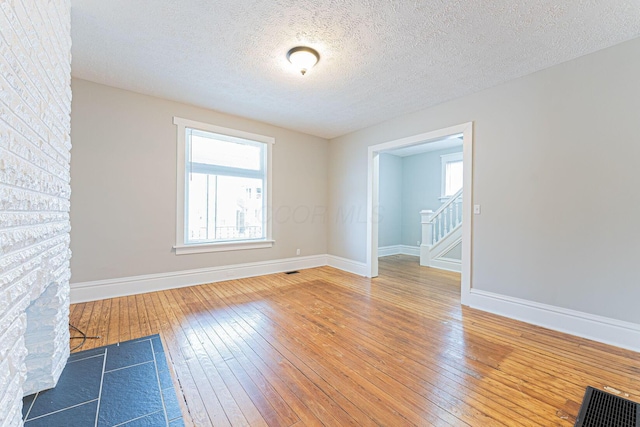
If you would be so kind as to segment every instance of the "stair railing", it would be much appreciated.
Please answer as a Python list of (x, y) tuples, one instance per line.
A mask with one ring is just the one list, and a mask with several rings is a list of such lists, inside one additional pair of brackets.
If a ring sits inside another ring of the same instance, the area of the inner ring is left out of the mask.
[(431, 224), (431, 240), (430, 244), (434, 245), (445, 237), (459, 225), (462, 223), (462, 201), (463, 189), (461, 189), (449, 198), (450, 199), (437, 210), (434, 212), (429, 221)]

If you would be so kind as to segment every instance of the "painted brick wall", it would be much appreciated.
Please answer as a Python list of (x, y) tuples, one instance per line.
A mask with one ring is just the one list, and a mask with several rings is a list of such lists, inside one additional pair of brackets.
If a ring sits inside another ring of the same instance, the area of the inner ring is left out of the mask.
[(21, 426), (21, 396), (55, 385), (68, 357), (69, 262), (70, 132), (71, 91), (70, 86), (70, 0), (0, 0), (0, 318), (0, 426)]

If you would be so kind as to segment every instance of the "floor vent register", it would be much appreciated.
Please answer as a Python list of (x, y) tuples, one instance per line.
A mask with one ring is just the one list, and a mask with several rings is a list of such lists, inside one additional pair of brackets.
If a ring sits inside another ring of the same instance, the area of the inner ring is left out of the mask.
[(591, 387), (587, 387), (580, 411), (575, 423), (575, 427), (640, 427), (640, 404), (606, 392)]

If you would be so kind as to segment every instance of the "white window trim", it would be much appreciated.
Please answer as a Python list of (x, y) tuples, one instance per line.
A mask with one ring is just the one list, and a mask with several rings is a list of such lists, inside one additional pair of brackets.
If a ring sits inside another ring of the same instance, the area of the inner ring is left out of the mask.
[(452, 162), (463, 161), (463, 151), (459, 152), (441, 155), (441, 195), (438, 199), (442, 202), (448, 201), (452, 197), (445, 195), (446, 187), (446, 163)]
[[(272, 204), (272, 147), (275, 142), (275, 138), (201, 122), (191, 120), (178, 117), (174, 117), (173, 122), (177, 127), (177, 172), (176, 181), (177, 189), (176, 212), (176, 243), (173, 247), (176, 255), (252, 249), (271, 248), (275, 242), (272, 237), (272, 217), (267, 210)], [(266, 229), (265, 238), (261, 239), (240, 240), (232, 241), (185, 244), (185, 186), (186, 172), (185, 168), (186, 142), (186, 128), (196, 129), (265, 143), (267, 152), (267, 174), (264, 192), (267, 196), (263, 198), (263, 207), (266, 218), (265, 223)]]

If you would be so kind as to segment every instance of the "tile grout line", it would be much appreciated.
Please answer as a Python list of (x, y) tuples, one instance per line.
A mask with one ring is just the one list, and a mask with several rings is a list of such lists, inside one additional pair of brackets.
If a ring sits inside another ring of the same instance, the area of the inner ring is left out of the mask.
[(94, 427), (98, 426), (99, 413), (101, 396), (102, 392), (104, 377), (106, 365), (108, 350), (109, 349), (105, 347), (105, 348), (102, 371), (101, 376), (100, 386), (99, 393), (97, 401), (97, 405), (95, 419)]
[(122, 367), (114, 369), (107, 371), (104, 372), (106, 373), (110, 373), (134, 367), (140, 366), (146, 364), (153, 363), (154, 361), (155, 360), (150, 360), (148, 361), (139, 363)]
[(39, 391), (37, 392), (36, 392), (33, 400), (30, 405), (28, 410), (24, 417), (24, 422), (26, 422), (27, 421), (34, 404), (36, 400), (40, 393)]
[[(153, 361), (155, 370), (156, 378), (159, 390), (161, 400), (165, 418), (166, 426), (169, 427), (169, 421), (164, 398), (163, 390), (160, 381), (157, 363), (155, 349), (153, 345), (153, 341), (150, 340), (150, 343), (153, 355)], [(175, 389), (174, 392), (175, 394)]]
[(74, 363), (85, 360), (102, 356), (104, 356), (105, 353), (101, 353), (92, 356), (88, 356), (84, 358), (72, 360), (67, 362), (67, 364)]
[(78, 407), (98, 400), (99, 399), (94, 399), (83, 402), (77, 404), (54, 411), (43, 414), (25, 421), (25, 424), (34, 420), (40, 419), (48, 416)]
[(154, 414), (161, 412), (161, 410), (159, 410), (131, 419), (119, 424), (114, 425), (111, 427), (117, 427), (125, 425), (134, 421), (139, 420)]

